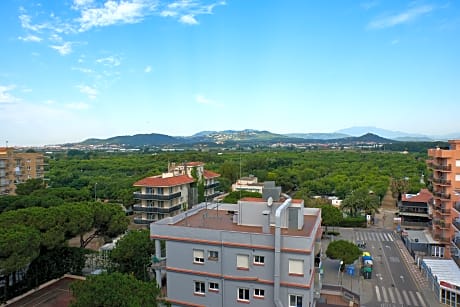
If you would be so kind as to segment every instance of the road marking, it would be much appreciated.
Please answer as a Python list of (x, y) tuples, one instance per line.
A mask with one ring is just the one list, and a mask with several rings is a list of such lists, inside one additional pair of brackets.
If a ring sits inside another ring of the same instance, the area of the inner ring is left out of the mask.
[(396, 288), (395, 287), (395, 292), (397, 297), (398, 303), (402, 305), (404, 304), (400, 293), (399, 294), (399, 290)]
[(409, 291), (409, 294), (415, 305), (416, 306), (418, 306), (417, 302), (417, 298), (416, 300), (415, 296), (412, 291)]
[(388, 238), (386, 233), (382, 233), (381, 235), (383, 239), (383, 240), (388, 241)]
[(382, 292), (383, 298), (385, 302), (389, 302), (388, 297), (386, 291), (384, 287), (382, 287), (381, 291), (382, 289)]
[(422, 297), (420, 293), (418, 292), (416, 292), (416, 294), (421, 304), (420, 306), (421, 306), (425, 307), (426, 306)]
[(392, 234), (388, 234), (389, 238), (390, 241), (394, 241)]
[(407, 305), (411, 305), (410, 299), (409, 298), (405, 290), (402, 290), (402, 293), (405, 301)]
[(391, 288), (388, 288), (388, 292), (391, 300), (391, 302), (395, 302), (395, 299)]
[(381, 301), (380, 292), (378, 286), (375, 286), (375, 290), (378, 302), (379, 301), (380, 302)]

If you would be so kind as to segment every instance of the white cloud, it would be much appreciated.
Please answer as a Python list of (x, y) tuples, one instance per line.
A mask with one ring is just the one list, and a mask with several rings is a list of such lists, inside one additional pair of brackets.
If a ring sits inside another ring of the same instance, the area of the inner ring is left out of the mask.
[(86, 103), (80, 102), (76, 102), (78, 103), (69, 103), (65, 105), (67, 108), (75, 110), (84, 110), (89, 109), (89, 105)]
[(60, 45), (50, 45), (51, 48), (56, 50), (57, 51), (62, 55), (67, 55), (71, 53), (72, 51), (72, 43), (70, 42), (65, 42), (64, 44)]
[(144, 70), (145, 73), (149, 73), (153, 70), (152, 69), (150, 65), (148, 66), (146, 66)]
[(198, 23), (198, 22), (193, 15), (189, 14), (191, 15), (185, 15), (180, 17), (179, 21), (182, 23), (193, 25), (199, 24)]
[(98, 93), (97, 89), (94, 88), (87, 85), (79, 85), (77, 86), (81, 93), (86, 94), (90, 99), (94, 99), (97, 97)]
[(404, 12), (398, 14), (387, 16), (380, 17), (372, 21), (368, 24), (368, 28), (373, 29), (382, 29), (391, 27), (402, 24), (411, 22), (421, 16), (430, 13), (433, 9), (433, 7), (428, 5), (421, 6), (415, 7), (409, 9)]
[(43, 40), (39, 37), (34, 35), (28, 35), (24, 37), (20, 36), (19, 35), (18, 39), (26, 42), (39, 42)]
[(154, 1), (146, 0), (118, 1), (109, 0), (104, 3), (102, 7), (89, 7), (86, 5), (80, 10), (81, 17), (77, 19), (80, 25), (80, 31), (86, 31), (94, 27), (99, 27), (117, 24), (132, 23), (136, 23), (142, 21), (145, 16), (152, 14), (156, 6)]
[(14, 103), (19, 101), (20, 99), (16, 97), (8, 92), (12, 90), (16, 87), (13, 85), (6, 86), (0, 85), (0, 103)]
[(173, 17), (178, 15), (178, 13), (173, 11), (165, 10), (161, 12), (160, 15), (160, 16), (165, 17)]
[(108, 56), (110, 57), (101, 58), (96, 60), (96, 62), (102, 64), (106, 66), (115, 67), (120, 65), (121, 64), (121, 60), (118, 57), (114, 56)]
[(174, 2), (167, 4), (164, 9), (160, 12), (160, 16), (165, 17), (178, 17), (178, 21), (185, 24), (194, 25), (199, 24), (197, 16), (205, 14), (213, 14), (214, 7), (226, 5), (226, 1), (220, 1), (209, 3), (209, 1), (178, 0)]

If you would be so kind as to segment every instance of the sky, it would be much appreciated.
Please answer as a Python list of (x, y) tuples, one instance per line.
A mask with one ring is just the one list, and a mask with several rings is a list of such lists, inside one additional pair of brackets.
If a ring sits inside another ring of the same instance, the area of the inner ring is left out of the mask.
[(158, 0), (66, 0), (56, 1), (2, 0), (0, 4), (0, 145), (18, 146), (56, 144), (140, 133), (159, 133), (174, 136), (189, 136), (204, 130), (250, 129), (265, 130), (275, 133), (327, 133), (354, 126), (372, 126), (385, 129), (430, 135), (439, 135), (460, 132), (460, 3), (456, 1), (377, 1), (322, 1), (288, 0), (284, 1), (238, 0), (211, 1), (191, 0), (166, 1)]

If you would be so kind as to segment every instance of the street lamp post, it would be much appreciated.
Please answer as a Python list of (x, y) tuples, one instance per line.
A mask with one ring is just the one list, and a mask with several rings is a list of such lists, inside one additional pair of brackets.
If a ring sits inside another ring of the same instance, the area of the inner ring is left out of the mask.
[(96, 203), (97, 199), (97, 184), (98, 184), (96, 181), (94, 188), (94, 200)]
[(341, 284), (340, 281), (340, 276), (341, 268), (343, 264), (343, 262), (341, 259), (338, 271), (338, 284), (340, 285)]

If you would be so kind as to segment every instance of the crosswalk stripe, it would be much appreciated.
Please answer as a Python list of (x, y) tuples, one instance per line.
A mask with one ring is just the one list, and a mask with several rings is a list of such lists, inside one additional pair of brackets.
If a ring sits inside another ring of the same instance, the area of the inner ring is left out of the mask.
[(404, 304), (400, 293), (399, 294), (399, 290), (396, 288), (395, 287), (395, 292), (397, 297), (398, 303), (402, 305)]
[(388, 297), (386, 291), (384, 287), (381, 288), (382, 292), (383, 298), (385, 302), (389, 302)]
[(379, 301), (380, 302), (381, 301), (380, 292), (378, 286), (375, 286), (375, 290), (378, 302)]
[(388, 292), (391, 300), (391, 302), (395, 302), (395, 299), (391, 288), (388, 288)]
[(410, 296), (414, 303), (414, 306), (418, 306), (417, 301), (417, 300), (414, 295), (412, 291), (408, 291)]
[(388, 234), (389, 238), (389, 241), (394, 241), (392, 234)]
[(416, 292), (416, 294), (421, 304), (420, 306), (421, 306), (425, 307), (426, 306), (422, 297), (420, 293), (418, 292)]
[(390, 241), (389, 237), (390, 239), (390, 235), (385, 233), (383, 234), (386, 240), (389, 241)]
[(405, 301), (407, 305), (410, 305), (411, 303), (409, 298), (405, 290), (402, 290), (402, 293)]

